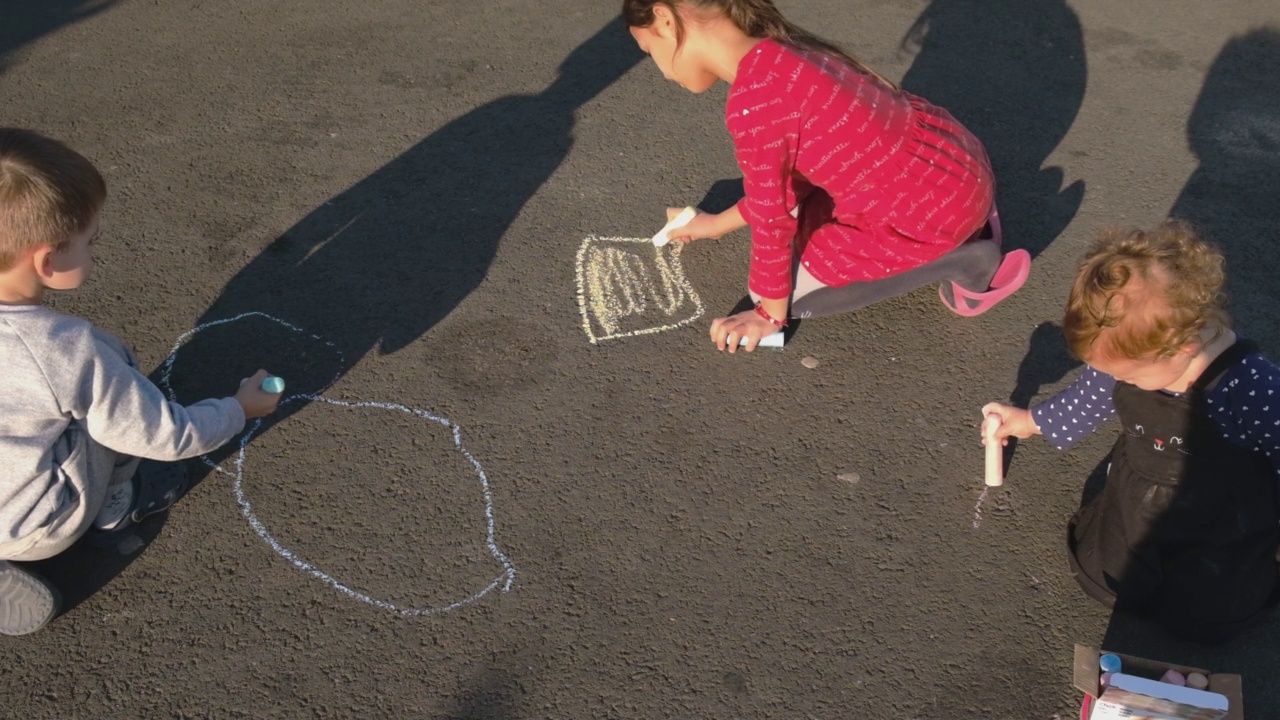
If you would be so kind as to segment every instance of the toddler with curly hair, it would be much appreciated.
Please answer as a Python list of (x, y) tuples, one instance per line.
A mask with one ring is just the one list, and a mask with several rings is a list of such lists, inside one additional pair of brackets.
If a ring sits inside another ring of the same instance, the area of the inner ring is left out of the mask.
[(1280, 598), (1276, 561), (1280, 535), (1277, 482), (1280, 471), (1280, 369), (1234, 332), (1224, 308), (1222, 254), (1181, 221), (1167, 221), (1152, 231), (1114, 229), (1103, 234), (1083, 259), (1068, 299), (1062, 328), (1070, 351), (1088, 365), (1080, 377), (1064, 390), (1027, 410), (991, 403), (981, 411), (1001, 418), (996, 440), (1040, 434), (1061, 450), (1072, 446), (1116, 414), (1122, 429), (1110, 455), (1104, 489), (1077, 512), (1067, 528), (1068, 555), (1074, 576), (1086, 594), (1106, 605), (1150, 615), (1179, 635), (1210, 642), (1224, 640), (1263, 616)]

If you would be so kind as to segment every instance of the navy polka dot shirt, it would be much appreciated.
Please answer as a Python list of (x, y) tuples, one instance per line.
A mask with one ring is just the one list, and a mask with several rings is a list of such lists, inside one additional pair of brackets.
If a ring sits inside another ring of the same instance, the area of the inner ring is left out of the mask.
[[(1218, 384), (1208, 392), (1205, 410), (1226, 439), (1235, 445), (1262, 453), (1269, 459), (1280, 479), (1280, 369), (1260, 354), (1251, 354), (1229, 369)], [(1031, 414), (1047, 441), (1059, 449), (1070, 448), (1116, 413), (1112, 398), (1117, 380), (1113, 377), (1087, 365), (1080, 377), (1068, 387), (1050, 398), (1032, 406)]]

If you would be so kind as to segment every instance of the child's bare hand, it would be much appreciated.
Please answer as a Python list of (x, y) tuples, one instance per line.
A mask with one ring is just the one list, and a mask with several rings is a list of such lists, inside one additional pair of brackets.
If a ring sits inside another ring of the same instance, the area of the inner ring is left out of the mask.
[[(698, 211), (692, 220), (680, 227), (670, 230), (667, 234), (670, 240), (683, 243), (699, 239), (716, 239), (724, 235), (727, 231), (720, 227), (719, 215), (706, 213)], [(667, 217), (668, 223), (682, 212), (685, 208), (667, 208)]]
[(727, 349), (731, 354), (739, 349), (742, 338), (748, 339), (741, 347), (748, 352), (754, 351), (761, 338), (778, 330), (776, 326), (763, 318), (755, 310), (748, 310), (729, 317), (719, 318), (713, 321), (710, 328), (710, 335), (719, 350), (723, 351)]
[[(992, 414), (998, 415), (1001, 419), (1001, 425), (995, 430), (995, 435), (1001, 442), (1002, 446), (1007, 444), (1007, 439), (1011, 436), (1026, 439), (1040, 432), (1033, 419), (1029, 410), (1004, 405), (997, 403), (989, 403), (982, 408), (982, 416), (985, 417)], [(986, 445), (985, 436), (981, 444)]]
[(270, 375), (267, 371), (261, 369), (249, 378), (242, 380), (240, 387), (234, 397), (243, 408), (246, 418), (250, 419), (263, 417), (275, 411), (281, 398), (280, 394), (269, 393), (261, 388), (262, 381)]

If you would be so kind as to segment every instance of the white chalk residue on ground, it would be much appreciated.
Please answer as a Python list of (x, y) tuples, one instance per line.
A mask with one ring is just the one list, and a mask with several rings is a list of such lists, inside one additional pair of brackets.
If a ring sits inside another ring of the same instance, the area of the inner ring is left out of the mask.
[[(488, 586), (469, 596), (446, 605), (429, 607), (399, 607), (389, 602), (372, 597), (341, 582), (307, 561), (277, 541), (255, 515), (251, 504), (244, 492), (244, 466), (247, 447), (262, 425), (262, 419), (254, 420), (242, 437), (231, 471), (219, 466), (206, 456), (200, 458), (215, 471), (233, 478), (233, 492), (242, 513), (253, 529), (274, 551), (297, 568), (352, 598), (406, 616), (430, 615), (456, 609), (479, 599), (495, 589), (507, 592), (512, 587), (516, 573), (514, 566), (496, 543), (493, 504), (488, 477), (479, 463), (463, 445), (460, 427), (445, 418), (426, 411), (394, 403), (374, 402), (356, 402), (327, 398), (319, 393), (290, 395), (281, 400), (280, 406), (299, 401), (320, 402), (347, 408), (375, 408), (405, 413), (445, 427), (451, 434), (455, 449), (463, 455), (476, 473), (484, 502), (486, 523), (486, 547), (503, 570)], [(195, 335), (204, 330), (251, 317), (262, 318), (323, 343), (341, 357), (341, 351), (332, 343), (278, 318), (259, 312), (248, 312), (233, 317), (202, 324), (180, 336), (163, 364), (160, 386), (171, 400), (177, 401), (170, 380), (175, 359), (179, 349)], [(326, 388), (341, 376), (340, 370)]]
[(702, 316), (704, 309), (700, 298), (684, 277), (680, 259), (683, 243), (671, 243), (658, 248), (647, 238), (628, 238), (587, 236), (579, 249), (576, 261), (577, 295), (585, 332), (590, 342), (660, 332), (687, 325)]
[(972, 525), (974, 529), (978, 528), (981, 522), (981, 507), (983, 502), (986, 498), (990, 489), (989, 485), (984, 487), (974, 507), (974, 513)]

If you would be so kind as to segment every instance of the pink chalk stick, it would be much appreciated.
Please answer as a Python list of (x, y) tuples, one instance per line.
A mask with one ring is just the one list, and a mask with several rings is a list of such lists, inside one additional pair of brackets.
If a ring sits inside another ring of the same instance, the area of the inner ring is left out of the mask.
[(986, 441), (985, 456), (985, 476), (984, 481), (987, 486), (1001, 486), (1003, 482), (1003, 455), (1001, 443), (996, 436), (996, 432), (1003, 422), (999, 415), (992, 413), (986, 416), (983, 426), (983, 435)]

